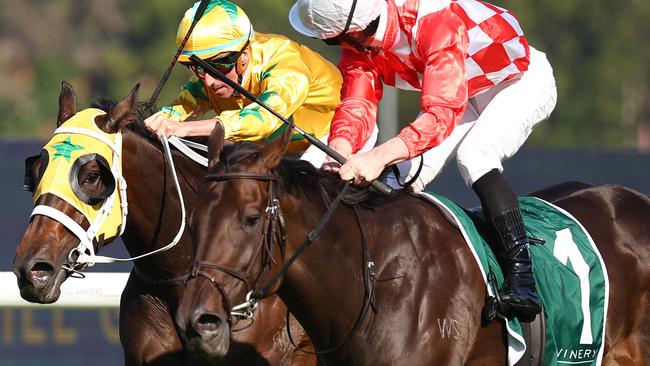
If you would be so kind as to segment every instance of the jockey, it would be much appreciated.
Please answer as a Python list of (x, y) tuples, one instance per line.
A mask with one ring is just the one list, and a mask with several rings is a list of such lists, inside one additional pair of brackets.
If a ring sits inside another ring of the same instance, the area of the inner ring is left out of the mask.
[[(414, 176), (422, 158), (422, 171), (414, 186), (414, 190), (422, 190), (439, 172), (449, 158), (455, 154), (459, 169), (465, 181), (477, 194), (497, 241), (497, 250), (506, 279), (498, 294), (506, 314), (529, 319), (541, 311), (529, 253), (529, 244), (516, 195), (502, 174), (502, 161), (514, 155), (537, 124), (549, 116), (556, 103), (556, 88), (552, 69), (544, 54), (529, 46), (519, 25), (512, 13), (496, 6), (473, 0), (297, 0), (289, 14), (290, 23), (299, 33), (343, 47), (339, 67), (343, 76), (342, 101), (333, 118), (328, 144), (349, 160), (342, 167), (328, 159), (325, 168), (338, 171), (341, 178), (360, 184), (376, 179), (386, 166), (397, 163), (409, 171), (408, 177)], [(374, 125), (383, 84), (403, 89), (421, 91), (421, 113), (395, 137), (367, 152), (360, 152)]]
[[(232, 80), (240, 84), (281, 115), (292, 119), (297, 126), (325, 142), (329, 132), (331, 119), (340, 101), (341, 76), (336, 67), (317, 53), (280, 35), (255, 33), (249, 19), (242, 9), (230, 2), (223, 0), (212, 0), (202, 17), (197, 23), (179, 59), (193, 74), (171, 106), (167, 106), (146, 120), (145, 124), (159, 136), (209, 136), (216, 123), (222, 123), (225, 133), (225, 138), (232, 141), (264, 141), (272, 139), (282, 133), (288, 127), (277, 118), (257, 104), (251, 102), (221, 81), (212, 77), (201, 68), (192, 64), (189, 58), (193, 54), (207, 61)], [(326, 156), (300, 135), (295, 134), (287, 151), (301, 154), (302, 158), (320, 167)], [(199, 3), (197, 3), (185, 13), (178, 29), (176, 42), (178, 47), (187, 33)], [(207, 119), (197, 119), (212, 110), (217, 116)], [(376, 137), (368, 141), (369, 148), (373, 147)]]

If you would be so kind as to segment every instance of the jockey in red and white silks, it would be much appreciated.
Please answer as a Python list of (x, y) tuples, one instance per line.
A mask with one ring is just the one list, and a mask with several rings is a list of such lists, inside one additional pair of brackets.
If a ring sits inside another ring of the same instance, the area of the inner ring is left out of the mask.
[[(334, 114), (329, 137), (329, 145), (349, 160), (340, 168), (330, 160), (325, 167), (338, 172), (342, 179), (361, 184), (375, 180), (386, 166), (398, 163), (412, 175), (417, 170), (420, 159), (415, 157), (422, 154), (424, 167), (414, 186), (415, 190), (422, 190), (439, 172), (447, 160), (455, 154), (463, 179), (477, 192), (489, 220), (500, 241), (506, 281), (500, 293), (508, 311), (530, 317), (542, 309), (536, 293), (528, 251), (528, 244), (515, 193), (502, 175), (502, 161), (514, 155), (538, 123), (548, 117), (556, 104), (556, 88), (552, 69), (543, 53), (529, 46), (519, 23), (511, 12), (487, 3), (470, 0), (298, 0), (288, 15), (292, 26), (301, 33), (343, 47), (339, 68), (343, 76), (341, 104)], [(357, 152), (368, 138), (375, 121), (383, 85), (421, 91), (420, 114), (395, 137), (367, 152)]]
[[(493, 5), (472, 0), (446, 1), (380, 1), (377, 8), (379, 23), (368, 54), (343, 48), (339, 67), (343, 75), (342, 103), (333, 117), (329, 140), (344, 139), (351, 145), (353, 154), (363, 146), (375, 124), (378, 103), (384, 84), (407, 90), (421, 90), (420, 102), (422, 114), (402, 130), (398, 136), (407, 146), (409, 159), (425, 152), (425, 166), (414, 188), (421, 190), (438, 174), (445, 162), (456, 150), (460, 171), (469, 186), (491, 169), (502, 169), (501, 161), (510, 157), (519, 149), (536, 124), (547, 118), (555, 106), (556, 90), (552, 70), (544, 54), (529, 46), (521, 28), (512, 13)], [(430, 151), (444, 141), (446, 145)], [(413, 163), (415, 172), (420, 158)]]

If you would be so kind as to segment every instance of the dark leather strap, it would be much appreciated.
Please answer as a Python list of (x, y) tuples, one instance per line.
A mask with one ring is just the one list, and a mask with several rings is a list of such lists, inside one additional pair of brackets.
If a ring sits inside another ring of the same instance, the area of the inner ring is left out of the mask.
[(204, 180), (209, 181), (221, 181), (235, 179), (249, 179), (265, 181), (275, 181), (276, 179), (274, 176), (255, 173), (245, 172), (230, 172), (228, 173), (219, 173), (207, 174), (204, 178)]

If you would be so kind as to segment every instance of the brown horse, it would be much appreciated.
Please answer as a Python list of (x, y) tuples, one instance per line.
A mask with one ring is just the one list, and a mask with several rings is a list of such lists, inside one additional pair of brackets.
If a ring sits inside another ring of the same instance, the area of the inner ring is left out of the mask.
[[(197, 262), (180, 304), (176, 319), (179, 329), (185, 333), (201, 332), (190, 327), (196, 317), (212, 322), (210, 344), (214, 347), (226, 344), (231, 324), (228, 305), (242, 303), (247, 291), (264, 289), (277, 292), (303, 326), (319, 351), (335, 348), (318, 359), (328, 365), (506, 365), (505, 332), (503, 322), (496, 319), (482, 326), (481, 315), (487, 293), (481, 274), (459, 231), (432, 205), (409, 193), (395, 193), (388, 197), (377, 197), (356, 206), (340, 205), (313, 243), (302, 252), (284, 274), (278, 270), (283, 261), (292, 256), (328, 208), (341, 183), (301, 162), (282, 160), (288, 134), (264, 147), (245, 143), (222, 147), (222, 131), (217, 127), (210, 138), (209, 146), (211, 163), (205, 181), (200, 188), (192, 223)], [(546, 196), (578, 218), (597, 243), (609, 274), (611, 294), (606, 327), (603, 365), (650, 365), (650, 243), (650, 200), (647, 196), (620, 186), (602, 186), (568, 192), (546, 191)], [(441, 319), (454, 320), (454, 337), (445, 337), (437, 324)], [(377, 281), (372, 295), (367, 266), (368, 252), (372, 254)], [(261, 251), (271, 253), (272, 261), (256, 254)], [(274, 252), (262, 247), (270, 242), (277, 248)], [(281, 208), (281, 214), (267, 216), (264, 212), (276, 212)], [(279, 229), (286, 222), (286, 233)]]
[[(173, 321), (173, 315), (183, 292), (185, 275), (189, 272), (192, 259), (192, 246), (187, 229), (178, 244), (170, 250), (135, 261), (133, 270), (122, 295), (120, 306), (120, 338), (124, 349), (125, 365), (189, 365), (195, 363), (184, 350)], [(129, 210), (126, 229), (122, 238), (130, 255), (137, 256), (161, 247), (170, 242), (179, 228), (181, 217), (179, 199), (159, 141), (145, 130), (140, 122), (134, 123), (135, 88), (127, 97), (115, 106), (105, 108), (107, 114), (97, 117), (94, 122), (103, 131), (110, 134), (122, 132), (123, 175), (128, 183), (127, 197)], [(17, 248), (14, 267), (22, 297), (30, 302), (51, 303), (58, 299), (61, 285), (72, 273), (62, 268), (69, 262), (68, 255), (80, 240), (61, 224), (49, 217), (37, 215), (33, 217)], [(222, 365), (283, 365), (289, 362), (293, 349), (283, 332), (286, 308), (278, 298), (272, 298), (262, 305), (266, 317), (236, 335), (231, 353), (209, 364)], [(173, 152), (173, 157), (187, 209), (191, 209), (195, 203), (197, 188), (206, 170), (181, 154)], [(82, 190), (90, 197), (97, 196), (113, 178), (110, 171), (102, 170), (97, 161), (91, 160), (80, 169), (77, 178)], [(51, 194), (42, 195), (37, 204), (56, 207), (85, 228), (90, 224), (82, 214), (65, 201)], [(59, 101), (58, 126), (77, 113), (74, 90), (64, 81)], [(41, 168), (47, 159), (42, 156), (32, 162), (31, 173), (37, 183), (43, 172)], [(95, 241), (95, 250), (100, 249)], [(67, 175), (59, 178), (68, 179)]]

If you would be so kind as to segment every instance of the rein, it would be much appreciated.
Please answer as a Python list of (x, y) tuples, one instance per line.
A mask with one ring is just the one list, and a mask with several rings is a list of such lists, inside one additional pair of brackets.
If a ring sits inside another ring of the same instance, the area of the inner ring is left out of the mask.
[[(351, 181), (346, 182), (342, 189), (300, 246), (294, 251), (292, 255), (273, 276), (265, 286), (258, 290), (250, 290), (251, 286), (245, 275), (250, 272), (252, 265), (266, 242), (266, 251), (269, 255), (261, 273), (254, 285), (269, 271), (273, 260), (273, 241), (276, 236), (274, 223), (279, 222), (280, 232), (280, 241), (279, 245), (282, 251), (282, 256), (284, 260), (286, 248), (286, 236), (285, 223), (280, 209), (275, 176), (244, 172), (232, 172), (234, 173), (208, 174), (204, 179), (208, 181), (222, 181), (236, 179), (251, 179), (269, 182), (267, 210), (266, 231), (263, 235), (259, 246), (249, 268), (243, 273), (217, 264), (200, 261), (195, 261), (190, 278), (201, 276), (209, 280), (222, 296), (222, 303), (228, 317), (227, 321), (231, 326), (233, 316), (243, 319), (252, 320), (259, 302), (270, 295), (280, 279), (284, 276), (295, 261), (315, 240), (329, 221), (351, 184)], [(374, 263), (371, 258), (367, 242), (356, 206), (353, 207), (361, 234), (363, 249), (363, 259), (367, 267), (363, 266), (364, 290), (364, 301), (357, 317), (350, 331), (341, 343), (334, 347), (323, 351), (312, 352), (303, 350), (296, 344), (291, 335), (288, 320), (287, 323), (287, 332), (290, 340), (296, 349), (304, 353), (320, 355), (330, 353), (344, 346), (349, 341), (359, 328), (365, 318), (367, 311), (372, 305), (372, 300), (377, 279)], [(247, 293), (245, 302), (232, 307), (223, 287), (214, 277), (202, 271), (201, 267), (213, 269), (226, 274), (245, 284)]]

